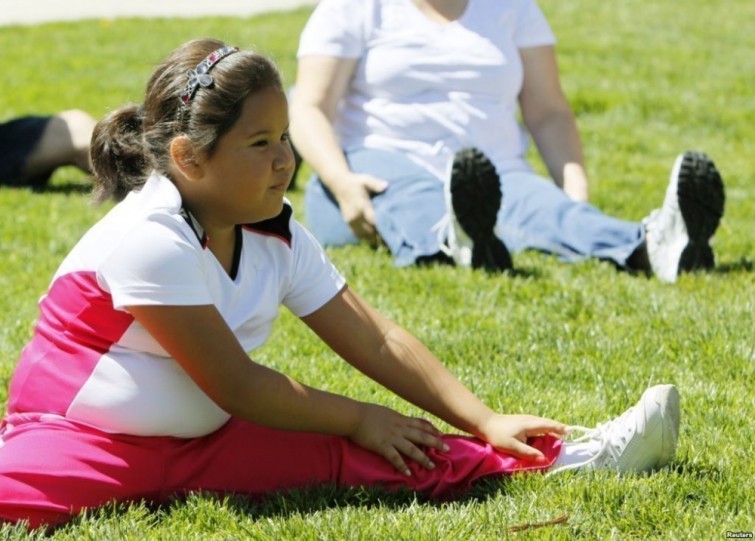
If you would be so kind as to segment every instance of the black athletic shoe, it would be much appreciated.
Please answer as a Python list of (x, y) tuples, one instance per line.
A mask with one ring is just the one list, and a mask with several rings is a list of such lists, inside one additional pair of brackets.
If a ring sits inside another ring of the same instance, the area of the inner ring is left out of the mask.
[(474, 148), (465, 148), (458, 152), (454, 158), (448, 192), (449, 206), (452, 224), (450, 229), (448, 242), (451, 255), (457, 264), (464, 266), (471, 266), (476, 269), (481, 268), (489, 272), (500, 272), (513, 268), (512, 259), (504, 243), (495, 235), (494, 230), (502, 199), (499, 177), (492, 162), (479, 150)]

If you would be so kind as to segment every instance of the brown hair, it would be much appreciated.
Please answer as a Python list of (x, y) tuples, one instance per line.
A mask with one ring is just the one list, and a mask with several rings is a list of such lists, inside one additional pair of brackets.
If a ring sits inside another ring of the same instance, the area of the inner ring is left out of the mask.
[(280, 75), (274, 64), (262, 55), (246, 51), (239, 51), (220, 60), (210, 71), (215, 84), (208, 88), (199, 87), (187, 107), (180, 102), (188, 81), (187, 74), (211, 53), (226, 44), (214, 39), (200, 39), (191, 41), (174, 50), (158, 67), (148, 81), (143, 105), (129, 104), (105, 116), (95, 127), (90, 152), (94, 176), (94, 198), (98, 203), (110, 198), (120, 202), (130, 191), (142, 187), (152, 169), (166, 175), (170, 159), (169, 148), (171, 140), (180, 133), (188, 137), (197, 149), (211, 156), (219, 140), (233, 125), (240, 115), (244, 100), (255, 92), (272, 87), (282, 90)]

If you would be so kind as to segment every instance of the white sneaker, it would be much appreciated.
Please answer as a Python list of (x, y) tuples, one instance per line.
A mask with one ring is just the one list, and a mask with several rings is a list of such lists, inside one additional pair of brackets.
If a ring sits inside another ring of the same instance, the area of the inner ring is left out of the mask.
[(676, 450), (680, 413), (678, 389), (672, 385), (657, 385), (646, 390), (637, 404), (615, 419), (592, 429), (581, 427), (570, 427), (569, 431), (584, 431), (584, 436), (563, 445), (579, 446), (584, 450), (581, 455), (588, 457), (584, 460), (557, 466), (548, 473), (550, 475), (566, 470), (579, 468), (608, 469), (622, 473), (629, 472), (644, 472), (663, 467), (673, 459)]
[(453, 161), (449, 182), (446, 183), (446, 201), (449, 212), (450, 227), (447, 227), (447, 244), (445, 252), (460, 266), (482, 268), (490, 272), (500, 272), (513, 268), (511, 257), (503, 242), (495, 235), (494, 230), (502, 198), (499, 177), (492, 162), (480, 150), (473, 148), (466, 148), (457, 153)]
[(649, 261), (654, 274), (660, 279), (667, 282), (675, 282), (680, 272), (713, 268), (714, 258), (709, 242), (718, 227), (724, 209), (724, 191), (722, 179), (712, 160), (702, 152), (687, 151), (677, 157), (662, 207), (655, 210), (643, 220), (646, 230), (646, 243)]

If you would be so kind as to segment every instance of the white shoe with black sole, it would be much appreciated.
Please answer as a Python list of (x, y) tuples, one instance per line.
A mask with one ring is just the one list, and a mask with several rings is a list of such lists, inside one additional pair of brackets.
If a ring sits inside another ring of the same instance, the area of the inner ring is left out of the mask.
[(702, 152), (686, 151), (676, 159), (662, 207), (653, 211), (643, 222), (646, 229), (646, 242), (649, 261), (654, 274), (661, 280), (675, 283), (680, 273), (714, 268), (714, 255), (709, 242), (716, 230), (723, 214), (725, 199), (723, 181), (712, 160)]

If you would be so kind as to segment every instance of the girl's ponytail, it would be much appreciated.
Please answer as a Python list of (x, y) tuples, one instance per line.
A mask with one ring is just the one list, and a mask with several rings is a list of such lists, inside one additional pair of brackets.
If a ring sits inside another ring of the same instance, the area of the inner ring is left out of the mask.
[(96, 202), (100, 203), (110, 198), (120, 202), (131, 190), (137, 189), (145, 183), (151, 166), (144, 147), (143, 115), (139, 106), (127, 105), (107, 115), (96, 125), (92, 138), (90, 157), (92, 163), (94, 187), (93, 196)]

